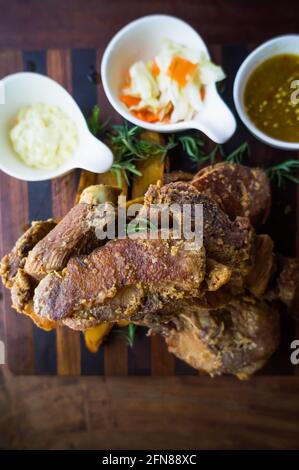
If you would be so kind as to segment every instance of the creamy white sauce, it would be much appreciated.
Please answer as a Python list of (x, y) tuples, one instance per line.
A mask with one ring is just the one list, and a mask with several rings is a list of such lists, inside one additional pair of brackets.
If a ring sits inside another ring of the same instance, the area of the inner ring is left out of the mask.
[(72, 157), (78, 144), (78, 137), (76, 125), (69, 116), (58, 107), (40, 103), (34, 105), (25, 107), (20, 110), (16, 119), (16, 123), (10, 132), (10, 136), (13, 147), (18, 156), (26, 165), (37, 168), (50, 169), (56, 168)]

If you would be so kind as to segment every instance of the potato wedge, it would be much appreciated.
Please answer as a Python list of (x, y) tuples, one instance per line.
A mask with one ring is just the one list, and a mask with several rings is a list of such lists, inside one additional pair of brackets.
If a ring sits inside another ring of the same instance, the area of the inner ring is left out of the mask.
[(134, 199), (144, 195), (147, 190), (151, 184), (156, 184), (157, 181), (163, 179), (164, 167), (164, 163), (159, 155), (157, 155), (145, 160), (137, 162), (136, 165), (137, 169), (142, 173), (142, 176), (135, 176), (133, 181), (132, 192), (132, 198)]
[(128, 326), (130, 323), (129, 321), (125, 320), (120, 320), (117, 322), (117, 326), (119, 326), (121, 328)]
[(31, 301), (27, 304), (26, 304), (22, 313), (30, 317), (33, 322), (40, 328), (46, 331), (50, 331), (56, 328), (57, 325), (56, 322), (43, 318), (38, 315), (34, 312), (33, 305), (33, 301)]
[[(164, 168), (164, 161), (161, 160), (161, 155), (155, 155), (145, 160), (137, 161), (136, 164), (137, 169), (143, 174), (140, 176), (135, 176), (133, 181), (132, 192), (132, 198), (134, 199), (144, 195), (150, 185), (150, 184), (154, 184), (159, 180), (163, 180)], [(163, 143), (163, 137), (159, 134), (154, 132), (144, 131), (140, 136), (141, 139), (161, 143)]]
[(133, 199), (131, 199), (127, 201), (126, 206), (127, 208), (134, 204), (143, 204), (144, 200), (144, 197), (143, 196)]
[[(118, 186), (116, 176), (110, 171), (105, 173), (99, 174), (92, 173), (88, 171), (82, 170), (80, 177), (79, 184), (75, 200), (76, 205), (79, 202), (82, 192), (88, 187), (92, 185), (101, 184), (117, 187)], [(124, 175), (122, 175), (122, 193), (124, 196), (127, 192), (127, 184)]]
[(105, 322), (104, 322), (95, 327), (91, 328), (88, 329), (84, 331), (84, 337), (86, 346), (91, 353), (96, 353), (99, 349), (104, 339), (109, 333), (113, 327), (113, 323)]

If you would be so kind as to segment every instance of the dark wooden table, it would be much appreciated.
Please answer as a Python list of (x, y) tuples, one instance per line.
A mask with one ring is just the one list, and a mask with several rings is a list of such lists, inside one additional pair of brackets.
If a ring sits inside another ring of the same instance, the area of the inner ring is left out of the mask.
[[(261, 375), (242, 383), (232, 378), (211, 379), (200, 377), (136, 377), (110, 378), (66, 376), (58, 377), (15, 376), (4, 366), (1, 370), (0, 393), (0, 448), (133, 448), (196, 448), (200, 449), (233, 448), (299, 448), (299, 376), (297, 368), (287, 375)], [(216, 56), (223, 48), (232, 52), (231, 45), (252, 45), (279, 34), (298, 32), (299, 4), (295, 2), (282, 2), (278, 5), (271, 1), (188, 1), (184, 2), (165, 0), (139, 1), (59, 0), (13, 0), (9, 2), (0, 0), (0, 56), (17, 69), (20, 60), (19, 51), (25, 51), (29, 58), (32, 50), (51, 50), (53, 57), (76, 48), (96, 49), (99, 57), (110, 38), (119, 28), (134, 18), (151, 13), (169, 13), (183, 18), (199, 30)], [(298, 227), (292, 226), (290, 244), (299, 248)], [(4, 215), (8, 216), (2, 204), (2, 244), (9, 236), (5, 231)], [(24, 217), (24, 214), (9, 213), (10, 217)]]

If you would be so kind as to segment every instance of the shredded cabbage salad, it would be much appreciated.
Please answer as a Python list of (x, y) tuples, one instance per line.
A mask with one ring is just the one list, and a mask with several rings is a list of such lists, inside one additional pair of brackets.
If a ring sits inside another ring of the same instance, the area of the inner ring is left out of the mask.
[(129, 109), (131, 113), (140, 119), (149, 122), (175, 123), (180, 121), (192, 119), (202, 108), (205, 95), (205, 86), (224, 79), (225, 75), (221, 67), (212, 63), (205, 52), (193, 50), (170, 40), (164, 40), (160, 51), (154, 59), (148, 62), (138, 61), (130, 67), (128, 81), (121, 90), (120, 99)]

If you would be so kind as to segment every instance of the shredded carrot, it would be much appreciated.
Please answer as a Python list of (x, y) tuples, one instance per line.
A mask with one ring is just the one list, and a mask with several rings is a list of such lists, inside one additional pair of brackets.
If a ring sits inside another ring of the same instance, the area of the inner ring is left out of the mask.
[(126, 106), (130, 108), (130, 107), (138, 104), (141, 100), (140, 98), (129, 95), (120, 95), (120, 99)]
[(165, 123), (170, 123), (170, 121), (171, 115), (173, 111), (173, 106), (170, 102), (168, 105), (168, 109), (164, 116), (163, 120), (161, 121)]
[(192, 77), (195, 72), (197, 68), (197, 64), (193, 64), (193, 63), (183, 58), (176, 56), (172, 60), (169, 66), (168, 71), (169, 76), (174, 80), (181, 86), (185, 86)]
[(146, 110), (132, 111), (132, 112), (134, 116), (141, 120), (152, 123), (159, 121), (159, 117), (157, 115), (150, 111), (145, 109)]
[(203, 86), (201, 86), (200, 91), (199, 89), (200, 95), (202, 100), (204, 100), (205, 96), (205, 87)]
[(151, 66), (151, 72), (154, 77), (158, 76), (160, 73), (160, 69), (155, 60), (153, 60)]

